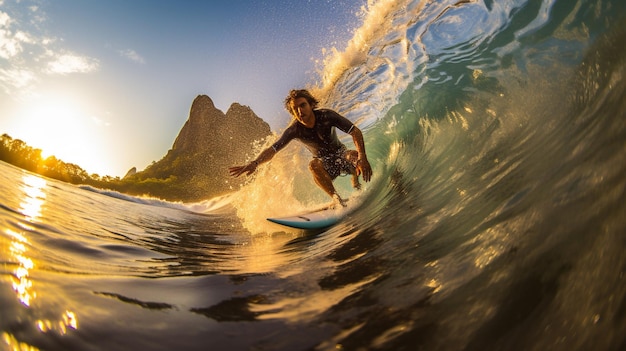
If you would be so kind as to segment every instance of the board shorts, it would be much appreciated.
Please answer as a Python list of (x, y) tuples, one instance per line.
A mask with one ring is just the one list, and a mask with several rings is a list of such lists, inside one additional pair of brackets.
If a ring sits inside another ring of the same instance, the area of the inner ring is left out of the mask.
[(313, 157), (321, 160), (324, 168), (328, 173), (332, 180), (343, 174), (353, 174), (356, 170), (356, 165), (350, 162), (346, 157), (347, 150), (344, 148), (338, 152), (334, 154), (323, 156)]

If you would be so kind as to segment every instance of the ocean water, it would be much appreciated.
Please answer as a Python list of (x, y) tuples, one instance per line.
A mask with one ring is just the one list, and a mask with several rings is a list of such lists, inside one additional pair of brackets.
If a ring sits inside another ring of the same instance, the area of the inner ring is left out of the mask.
[(306, 208), (327, 201), (306, 170), (309, 155), (293, 143), (244, 186), (223, 197), (192, 204), (174, 203), (73, 186), (41, 177), (0, 163), (0, 343), (2, 349), (91, 350), (626, 350), (626, 70), (626, 2), (569, 0), (381, 1), (370, 3), (352, 40), (340, 49), (330, 48), (320, 64), (320, 80), (310, 83), (325, 103), (358, 123), (363, 130), (375, 178), (358, 193), (350, 193), (347, 178), (337, 180), (340, 190), (360, 203), (357, 210), (337, 226), (314, 232), (292, 230), (266, 222), (265, 217)]

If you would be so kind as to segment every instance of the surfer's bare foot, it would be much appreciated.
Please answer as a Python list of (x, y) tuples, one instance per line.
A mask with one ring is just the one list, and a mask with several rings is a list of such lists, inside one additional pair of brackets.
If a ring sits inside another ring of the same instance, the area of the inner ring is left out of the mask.
[(347, 206), (346, 201), (339, 196), (339, 195), (335, 193), (332, 197), (333, 199), (332, 203), (329, 206), (329, 208), (334, 209), (338, 209)]

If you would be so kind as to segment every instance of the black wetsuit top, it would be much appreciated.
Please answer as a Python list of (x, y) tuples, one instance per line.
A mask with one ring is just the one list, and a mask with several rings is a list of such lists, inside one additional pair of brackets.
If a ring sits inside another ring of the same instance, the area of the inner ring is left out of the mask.
[(313, 111), (315, 115), (315, 124), (312, 129), (306, 127), (295, 119), (278, 140), (271, 147), (277, 152), (286, 146), (291, 140), (296, 139), (300, 140), (310, 151), (314, 157), (325, 158), (335, 156), (342, 155), (346, 148), (339, 140), (336, 134), (335, 127), (348, 134), (352, 132), (354, 125), (351, 121), (334, 111), (327, 109), (319, 109)]

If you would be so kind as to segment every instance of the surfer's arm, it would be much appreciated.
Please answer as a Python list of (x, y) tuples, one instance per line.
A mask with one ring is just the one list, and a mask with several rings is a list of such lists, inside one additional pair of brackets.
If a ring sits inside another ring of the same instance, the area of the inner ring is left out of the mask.
[(270, 161), (274, 156), (278, 152), (283, 148), (294, 138), (296, 130), (292, 124), (274, 144), (270, 147), (262, 151), (257, 158), (246, 165), (240, 166), (230, 167), (229, 170), (231, 176), (237, 177), (244, 173), (248, 175), (252, 174), (257, 168), (261, 164)]
[(273, 146), (268, 148), (261, 152), (261, 153), (255, 160), (250, 163), (254, 164), (256, 168), (260, 164), (267, 162), (271, 160), (277, 152)]
[(270, 161), (273, 158), (277, 151), (272, 147), (270, 147), (261, 152), (257, 158), (246, 165), (242, 166), (238, 166), (230, 167), (229, 170), (231, 176), (237, 177), (244, 173), (247, 175), (249, 175), (255, 171), (260, 164)]
[(352, 137), (356, 148), (358, 153), (358, 159), (356, 165), (356, 169), (357, 175), (363, 175), (363, 179), (367, 182), (369, 182), (371, 178), (372, 174), (372, 170), (367, 158), (365, 149), (364, 140), (362, 133), (358, 127), (353, 126), (349, 133)]

